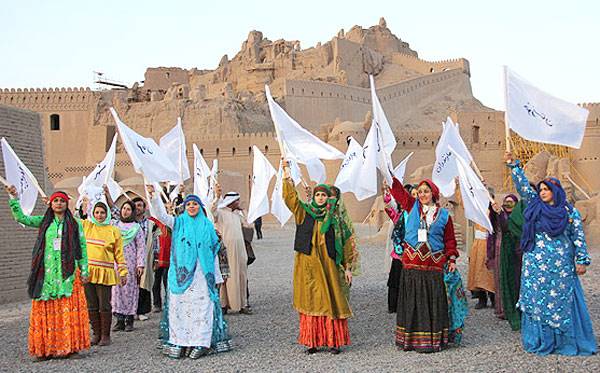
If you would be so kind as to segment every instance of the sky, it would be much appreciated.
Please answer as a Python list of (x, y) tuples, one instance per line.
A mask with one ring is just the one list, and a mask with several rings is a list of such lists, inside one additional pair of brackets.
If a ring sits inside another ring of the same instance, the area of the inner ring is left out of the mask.
[(342, 29), (348, 30), (355, 25), (367, 27), (377, 24), (382, 15), (392, 32), (418, 52), (420, 58), (432, 61), (464, 57), (470, 61), (473, 95), (491, 108), (504, 109), (502, 66), (506, 65), (544, 91), (571, 102), (600, 102), (600, 1), (586, 0), (557, 1), (553, 0), (451, 1), (375, 1), (312, 1), (223, 0), (169, 1), (106, 0), (94, 2), (75, 0), (21, 0), (4, 2), (0, 10), (0, 88), (93, 87), (93, 71), (102, 71), (106, 76), (130, 85), (142, 80), (146, 68), (162, 66), (207, 69), (214, 69), (224, 54), (233, 57), (251, 30), (259, 30), (269, 39), (299, 40), (303, 49), (328, 41)]

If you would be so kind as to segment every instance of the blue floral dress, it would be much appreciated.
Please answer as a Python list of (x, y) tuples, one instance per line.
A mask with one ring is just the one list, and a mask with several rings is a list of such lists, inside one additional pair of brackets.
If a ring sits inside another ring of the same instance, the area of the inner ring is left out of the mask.
[[(597, 351), (597, 345), (579, 278), (575, 271), (575, 264), (589, 265), (590, 263), (581, 217), (577, 209), (568, 204), (569, 224), (561, 235), (553, 237), (536, 226), (535, 233), (535, 244), (531, 250), (523, 254), (522, 273), (520, 295), (517, 306), (522, 312), (522, 343), (526, 351), (544, 355), (553, 353), (565, 355), (591, 355)], [(509, 165), (516, 189), (527, 204), (539, 196), (530, 185), (518, 161)]]

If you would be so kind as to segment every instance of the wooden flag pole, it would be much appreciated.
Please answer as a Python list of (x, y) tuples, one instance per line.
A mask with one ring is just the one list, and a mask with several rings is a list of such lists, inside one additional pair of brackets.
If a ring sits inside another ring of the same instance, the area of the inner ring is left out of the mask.
[(505, 134), (506, 150), (507, 152), (511, 152), (510, 129), (510, 127), (508, 121), (507, 109), (508, 107), (508, 90), (507, 71), (507, 67), (508, 66), (504, 65), (503, 70), (504, 91), (505, 107), (505, 116), (504, 120), (505, 124)]
[(4, 177), (0, 176), (0, 182), (6, 186), (6, 187), (10, 187), (11, 186), (8, 182)]
[(591, 198), (573, 179), (568, 175), (567, 174), (567, 179), (584, 195), (587, 199), (591, 199)]

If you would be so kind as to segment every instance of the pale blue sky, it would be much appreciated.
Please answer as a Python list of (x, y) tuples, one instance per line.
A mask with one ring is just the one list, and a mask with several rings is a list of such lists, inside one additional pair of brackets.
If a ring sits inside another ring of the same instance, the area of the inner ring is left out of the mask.
[(3, 2), (0, 11), (0, 88), (93, 86), (93, 70), (102, 71), (108, 76), (129, 84), (142, 79), (146, 67), (167, 66), (214, 69), (223, 54), (233, 57), (251, 29), (261, 30), (268, 39), (300, 40), (303, 49), (329, 40), (342, 28), (348, 30), (356, 24), (366, 27), (377, 24), (380, 16), (385, 16), (389, 28), (428, 61), (464, 57), (470, 61), (474, 95), (488, 106), (503, 110), (502, 65), (506, 64), (545, 91), (572, 102), (600, 102), (600, 1), (588, 0), (554, 1), (468, 1), (464, 0), (444, 1), (350, 1), (250, 1), (221, 0), (199, 1), (143, 1), (105, 0), (93, 2), (80, 0), (66, 1), (19, 0)]

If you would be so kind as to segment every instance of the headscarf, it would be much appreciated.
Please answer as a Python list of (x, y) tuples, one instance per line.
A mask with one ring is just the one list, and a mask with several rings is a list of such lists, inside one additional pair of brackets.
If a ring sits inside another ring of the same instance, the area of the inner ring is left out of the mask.
[(224, 195), (223, 199), (219, 202), (218, 207), (219, 208), (224, 208), (237, 201), (241, 198), (240, 197), (239, 193), (235, 192), (229, 192)]
[(523, 232), (521, 239), (521, 247), (524, 252), (530, 251), (533, 247), (535, 239), (535, 234), (536, 230), (546, 233), (552, 237), (555, 237), (563, 233), (569, 222), (569, 211), (570, 205), (567, 201), (566, 194), (558, 179), (551, 177), (545, 179), (538, 183), (537, 190), (539, 190), (542, 183), (548, 187), (553, 193), (553, 204), (546, 203), (541, 200), (539, 194), (530, 200), (523, 213), (524, 217)]
[[(119, 230), (120, 230), (123, 242), (123, 246), (127, 246), (134, 240), (138, 233), (141, 228), (140, 224), (135, 221), (135, 204), (131, 201), (125, 201), (121, 207), (120, 220), (124, 223), (134, 223), (127, 228), (122, 226), (118, 226)], [(122, 210), (124, 205), (129, 205), (132, 210), (131, 215), (127, 218), (123, 218)]]
[[(328, 210), (331, 217), (329, 220), (326, 216), (325, 222), (329, 221), (329, 225), (334, 227), (336, 256), (336, 264), (338, 265), (345, 261), (351, 264), (350, 269), (355, 274), (359, 274), (360, 271), (359, 254), (354, 241), (354, 231), (353, 224), (342, 197), (342, 193), (340, 189), (333, 185), (328, 187), (330, 188), (332, 196), (337, 196), (337, 198), (330, 198), (328, 203), (333, 204)], [(351, 258), (344, 258), (344, 248), (351, 240), (352, 249)]]
[(515, 204), (519, 201), (518, 197), (514, 194), (509, 194), (505, 196), (504, 199), (505, 201), (508, 198), (512, 199), (515, 203)]
[[(98, 201), (94, 206), (91, 211), (91, 213), (89, 217), (89, 220), (94, 224), (98, 226), (105, 226), (110, 224), (111, 218), (111, 213), (107, 206), (104, 202)], [(94, 212), (97, 207), (99, 207), (105, 210), (106, 212), (106, 216), (105, 220), (101, 222), (97, 221), (95, 217), (94, 216)]]
[(323, 221), (327, 212), (327, 208), (328, 204), (327, 202), (321, 205), (318, 205), (315, 200), (315, 196), (317, 192), (322, 192), (326, 193), (328, 197), (332, 197), (332, 192), (330, 187), (325, 184), (320, 184), (315, 186), (313, 190), (313, 194), (311, 202), (307, 203), (300, 201), (301, 205), (308, 214), (313, 218), (318, 221)]
[(432, 180), (428, 179), (423, 179), (417, 186), (417, 188), (425, 184), (426, 185), (431, 189), (433, 202), (436, 203), (439, 199), (440, 192), (438, 187), (437, 186)]
[[(215, 259), (221, 247), (214, 227), (203, 210), (192, 218), (186, 211), (176, 217), (172, 233), (171, 255), (168, 276), (168, 282), (169, 290), (175, 294), (182, 294), (187, 290), (193, 281), (198, 261), (199, 261), (206, 281), (210, 299), (213, 303), (214, 310), (213, 315), (213, 328), (211, 345), (216, 345), (217, 341), (229, 340), (227, 323), (224, 319), (221, 309), (219, 294), (216, 284), (215, 273)], [(186, 200), (196, 200), (197, 196), (186, 196)], [(161, 320), (161, 327), (165, 324)], [(166, 316), (168, 321), (168, 309)]]
[[(136, 212), (136, 208), (134, 203), (131, 201), (125, 201), (121, 207), (119, 217), (122, 222), (126, 223), (130, 223), (135, 221)], [(131, 214), (128, 218), (124, 218), (122, 213), (123, 207), (126, 205), (130, 206), (131, 210)]]
[(208, 287), (211, 292), (211, 298), (218, 299), (218, 293), (212, 291), (215, 286), (214, 269), (214, 259), (220, 248), (218, 239), (213, 225), (203, 212), (192, 217), (186, 212), (176, 217), (172, 235), (171, 258), (171, 267), (168, 274), (169, 290), (176, 294), (183, 294), (192, 283), (199, 259), (202, 269), (207, 281)]
[[(61, 266), (63, 279), (66, 279), (73, 275), (75, 268), (75, 261), (82, 259), (82, 251), (80, 241), (79, 225), (68, 208), (69, 197), (63, 192), (57, 192), (52, 194), (49, 200), (50, 205), (54, 199), (59, 197), (64, 199), (67, 203), (67, 208), (64, 214), (63, 225), (61, 235)], [(31, 271), (28, 280), (28, 294), (33, 299), (39, 298), (42, 290), (45, 275), (44, 256), (46, 244), (45, 239), (47, 229), (55, 219), (54, 211), (49, 206), (43, 218), (38, 231), (38, 236), (35, 245), (33, 249)]]
[(194, 201), (203, 207), (203, 204), (201, 200), (197, 195), (191, 194), (186, 196), (183, 202), (184, 205), (191, 201)]

